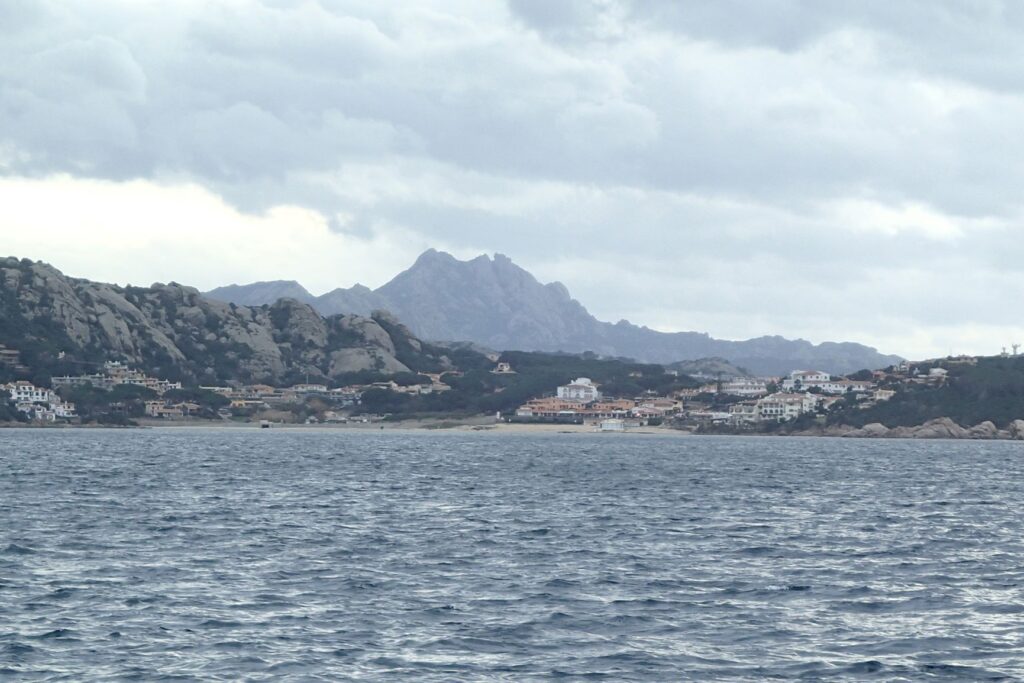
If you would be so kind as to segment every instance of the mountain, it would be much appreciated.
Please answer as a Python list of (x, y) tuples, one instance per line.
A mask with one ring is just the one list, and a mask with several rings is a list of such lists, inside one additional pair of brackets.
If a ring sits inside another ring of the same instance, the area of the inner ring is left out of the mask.
[[(882, 354), (872, 348), (851, 342), (814, 344), (773, 335), (742, 341), (719, 340), (698, 332), (661, 332), (622, 321), (614, 324), (597, 320), (558, 282), (543, 284), (503, 255), (481, 256), (465, 262), (443, 252), (428, 250), (408, 269), (375, 291), (362, 286), (335, 290), (310, 302), (324, 314), (345, 312), (363, 314), (375, 309), (388, 309), (423, 339), (469, 341), (489, 348), (539, 351), (592, 352), (605, 356), (634, 358), (640, 361), (662, 363), (718, 357), (758, 374), (782, 374), (797, 369), (813, 368), (836, 373), (889, 366), (900, 358)], [(227, 287), (210, 293), (228, 301), (256, 301), (256, 288), (233, 286), (234, 298), (222, 293)], [(271, 303), (269, 296), (258, 303)]]
[(722, 358), (705, 358), (693, 360), (681, 361), (666, 365), (667, 370), (672, 370), (684, 375), (710, 377), (737, 378), (748, 377), (752, 374), (744, 368), (737, 366)]
[(316, 298), (297, 282), (293, 281), (266, 281), (249, 284), (244, 286), (230, 285), (216, 289), (206, 294), (211, 298), (221, 301), (231, 302), (238, 305), (257, 306), (267, 303), (272, 303), (280, 299), (290, 298), (305, 303), (312, 303)]
[[(105, 360), (121, 360), (161, 378), (214, 385), (234, 380), (280, 384), (337, 378), (355, 373), (431, 372), (454, 368), (451, 358), (472, 356), (489, 367), (487, 359), (470, 351), (453, 351), (421, 342), (390, 314), (321, 316), (313, 307), (293, 298), (276, 298), (272, 304), (256, 307), (242, 306), (205, 297), (196, 289), (173, 283), (139, 287), (124, 287), (70, 278), (46, 263), (10, 258), (0, 260), (0, 343), (20, 352), (21, 362), (41, 374), (90, 374)], [(296, 285), (283, 288), (263, 283), (247, 292), (263, 291), (267, 297), (278, 291), (297, 293)]]

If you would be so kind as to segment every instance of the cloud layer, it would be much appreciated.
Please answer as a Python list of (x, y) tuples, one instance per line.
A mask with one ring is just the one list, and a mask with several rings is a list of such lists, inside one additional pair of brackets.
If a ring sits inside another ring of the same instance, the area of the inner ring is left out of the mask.
[[(78, 275), (137, 281), (191, 277), (201, 286), (285, 276), (321, 290), (359, 280), (379, 285), (423, 246), (506, 253), (544, 278), (561, 280), (598, 316), (737, 338), (771, 332), (822, 339), (857, 339), (909, 356), (958, 351), (992, 352), (1024, 335), (1010, 312), (1024, 290), (1020, 233), (1024, 104), (1024, 10), (1005, 2), (832, 2), (696, 0), (687, 3), (608, 0), (382, 3), (367, 0), (178, 2), (162, 3), (98, 0), (89, 3), (9, 2), (0, 6), (0, 237), (8, 252), (74, 265)], [(168, 215), (177, 215), (224, 249), (192, 250), (175, 246)], [(87, 234), (96, 251), (72, 258), (64, 236)], [(85, 203), (80, 214), (52, 209), (73, 194)], [(252, 251), (249, 229), (273, 249)], [(184, 262), (169, 275), (168, 252)], [(280, 255), (313, 248), (306, 259)], [(26, 224), (39, 236), (26, 241)]]

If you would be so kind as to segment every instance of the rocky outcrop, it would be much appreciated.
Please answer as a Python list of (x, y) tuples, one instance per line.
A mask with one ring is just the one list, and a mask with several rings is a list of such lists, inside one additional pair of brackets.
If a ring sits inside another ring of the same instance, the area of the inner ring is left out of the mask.
[(277, 299), (271, 306), (241, 306), (204, 297), (196, 289), (173, 283), (139, 287), (124, 287), (69, 278), (47, 264), (9, 258), (0, 261), (0, 342), (31, 355), (34, 364), (54, 372), (87, 373), (102, 360), (120, 360), (159, 376), (203, 383), (217, 383), (232, 380), (279, 383), (304, 379), (329, 379), (353, 372), (372, 371), (387, 374), (411, 371), (440, 371), (452, 367), (444, 350), (415, 340), (407, 328), (387, 313), (374, 316), (341, 315), (325, 318), (308, 304), (293, 298)]
[[(500, 350), (592, 352), (607, 356), (622, 356), (661, 363), (717, 357), (756, 374), (783, 374), (795, 369), (813, 368), (841, 374), (861, 369), (884, 367), (900, 360), (859, 344), (826, 342), (818, 345), (802, 340), (791, 340), (777, 336), (738, 341), (719, 340), (699, 332), (660, 332), (624, 321), (613, 323), (598, 320), (558, 282), (543, 284), (502, 254), (461, 261), (446, 253), (429, 249), (408, 269), (375, 291), (359, 285), (308, 299), (322, 314), (351, 313), (366, 315), (378, 308), (396, 313), (421, 339), (465, 341)], [(210, 296), (242, 304), (271, 303), (284, 291), (293, 291), (295, 283), (281, 282), (225, 287), (210, 292)]]
[(843, 436), (850, 438), (881, 438), (886, 436), (890, 431), (886, 426), (879, 423), (871, 423), (861, 428), (846, 432)]
[(924, 439), (960, 439), (969, 437), (969, 431), (965, 429), (949, 418), (937, 418), (912, 429), (910, 434), (911, 438)]
[(1000, 435), (1000, 431), (994, 423), (990, 421), (985, 421), (973, 427), (968, 430), (968, 438), (975, 439), (997, 439)]
[(992, 421), (985, 421), (967, 430), (948, 417), (934, 419), (917, 426), (900, 426), (891, 429), (880, 423), (872, 423), (858, 429), (846, 427), (836, 427), (838, 433), (828, 435), (839, 435), (851, 438), (883, 438), (896, 439), (901, 438), (924, 439), (983, 439), (987, 440), (1004, 439), (1024, 439), (1024, 420), (1015, 420), (1008, 430), (1000, 430)]

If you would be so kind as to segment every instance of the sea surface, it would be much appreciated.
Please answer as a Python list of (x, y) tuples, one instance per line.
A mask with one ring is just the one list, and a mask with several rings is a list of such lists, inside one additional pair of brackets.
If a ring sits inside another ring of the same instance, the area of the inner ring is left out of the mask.
[(614, 434), (499, 435), (490, 433), (315, 430), (0, 430), (0, 680), (65, 680), (525, 681), (1024, 680), (1024, 444), (1008, 442), (936, 442), (761, 438), (652, 438)]

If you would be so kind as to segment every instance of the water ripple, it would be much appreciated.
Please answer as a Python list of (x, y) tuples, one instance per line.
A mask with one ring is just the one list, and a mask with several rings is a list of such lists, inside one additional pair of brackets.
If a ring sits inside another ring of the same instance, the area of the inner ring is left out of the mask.
[(1018, 507), (1024, 485), (1024, 457), (1018, 444), (1001, 442), (867, 442), (807, 439), (707, 438), (649, 439), (617, 435), (498, 436), (488, 433), (170, 430), (0, 431), (0, 677), (30, 680), (406, 680), (410, 681), (919, 680), (1015, 680), (1024, 678), (1024, 531)]

